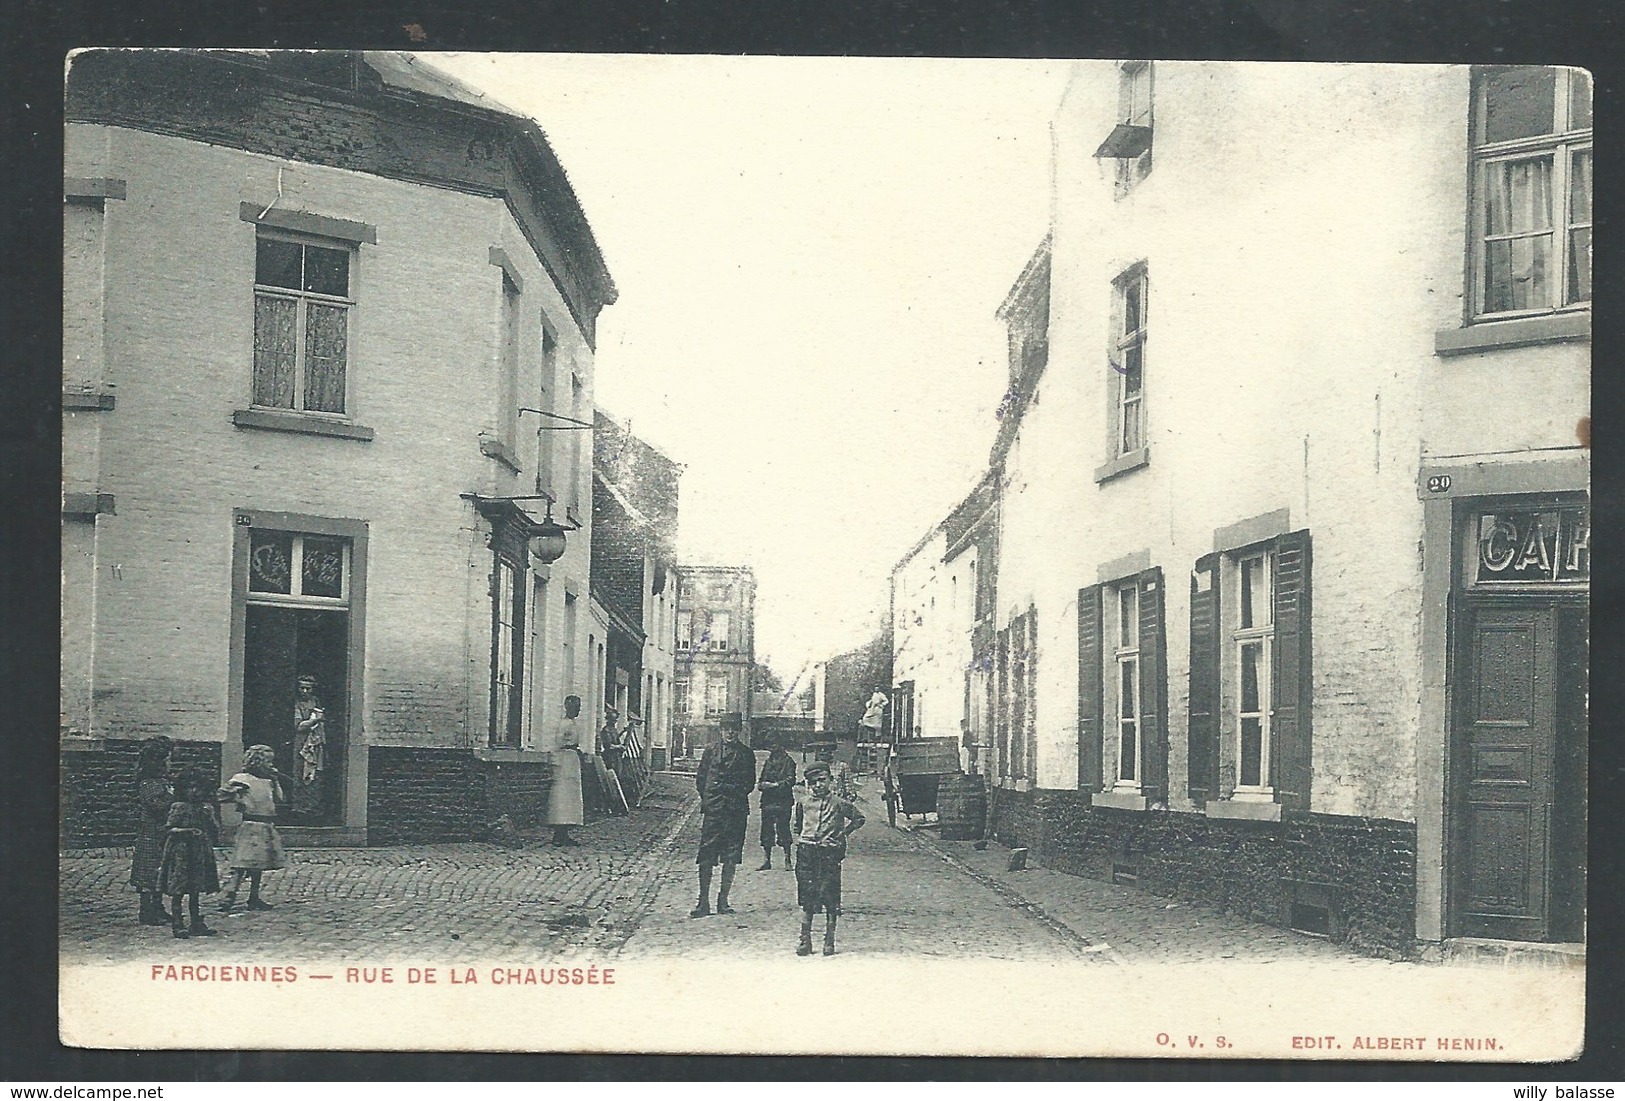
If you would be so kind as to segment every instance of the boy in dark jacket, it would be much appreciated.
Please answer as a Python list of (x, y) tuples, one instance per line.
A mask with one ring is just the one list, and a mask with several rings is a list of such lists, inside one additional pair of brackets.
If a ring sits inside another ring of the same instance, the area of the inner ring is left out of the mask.
[(769, 870), (772, 866), (772, 851), (776, 844), (784, 849), (784, 867), (792, 869), (790, 819), (794, 801), (794, 787), (797, 770), (794, 760), (784, 748), (775, 745), (763, 767), (759, 781), (761, 821), (760, 843), (764, 853), (764, 863), (756, 870)]

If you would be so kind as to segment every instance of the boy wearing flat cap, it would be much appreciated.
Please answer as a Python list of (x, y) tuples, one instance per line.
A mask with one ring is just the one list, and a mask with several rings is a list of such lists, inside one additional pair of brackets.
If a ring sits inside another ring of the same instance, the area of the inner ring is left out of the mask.
[(841, 863), (846, 853), (846, 838), (864, 824), (865, 819), (852, 803), (834, 793), (829, 765), (816, 761), (806, 769), (805, 778), (811, 791), (798, 802), (793, 813), (792, 829), (797, 841), (796, 868), (798, 899), (802, 914), (797, 955), (806, 956), (812, 953), (811, 930), (814, 914), (822, 909), (826, 915), (823, 954), (829, 956), (835, 954), (835, 930), (841, 906)]

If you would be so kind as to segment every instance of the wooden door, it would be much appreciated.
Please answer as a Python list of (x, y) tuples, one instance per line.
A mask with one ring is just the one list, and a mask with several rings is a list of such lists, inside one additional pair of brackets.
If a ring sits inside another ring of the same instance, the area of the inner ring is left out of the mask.
[(1452, 935), (1545, 941), (1550, 933), (1550, 843), (1556, 715), (1555, 660), (1557, 609), (1553, 603), (1532, 601), (1470, 604), (1465, 609), (1456, 697), (1455, 795), (1451, 846), (1454, 871)]

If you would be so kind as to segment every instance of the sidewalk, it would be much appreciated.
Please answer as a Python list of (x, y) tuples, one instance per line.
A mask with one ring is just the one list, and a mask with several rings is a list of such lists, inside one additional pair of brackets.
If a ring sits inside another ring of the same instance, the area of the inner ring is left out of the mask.
[[(1042, 922), (1062, 928), (1085, 945), (1085, 950), (1122, 965), (1208, 963), (1222, 960), (1253, 963), (1289, 962), (1329, 962), (1373, 969), (1415, 966), (1363, 956), (1326, 940), (1237, 918), (1205, 905), (1158, 896), (1140, 890), (1034, 866), (1030, 856), (1025, 870), (1008, 871), (1011, 850), (991, 840), (983, 851), (972, 842), (942, 841), (934, 822), (898, 820), (898, 829)], [(859, 798), (870, 821), (885, 829), (886, 811), (878, 796), (864, 791)]]
[(136, 924), (137, 894), (128, 887), (129, 848), (67, 851), (60, 857), (60, 944), (65, 961), (87, 963), (175, 956), (183, 947), (187, 960), (218, 958), (236, 961), (335, 958), (379, 959), (420, 956), (427, 951), (448, 963), (545, 954), (551, 957), (624, 941), (651, 905), (670, 846), (698, 807), (690, 777), (656, 773), (640, 808), (631, 815), (607, 818), (577, 829), (580, 848), (558, 848), (534, 837), (515, 847), (476, 842), (353, 849), (321, 848), (290, 850), (289, 867), (264, 874), (264, 895), (275, 908), (265, 913), (220, 915), (214, 908), (219, 896), (204, 898), (205, 920), (221, 932), (214, 938), (175, 942), (167, 927), (144, 927)]

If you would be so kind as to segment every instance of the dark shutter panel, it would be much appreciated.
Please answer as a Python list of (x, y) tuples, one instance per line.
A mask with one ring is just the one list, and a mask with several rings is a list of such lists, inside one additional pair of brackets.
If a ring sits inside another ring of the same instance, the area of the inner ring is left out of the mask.
[(1311, 777), (1311, 619), (1310, 537), (1307, 530), (1282, 535), (1277, 542), (1274, 588), (1274, 613), (1275, 625), (1271, 741), (1271, 762), (1277, 799), (1285, 808), (1308, 809)]
[(1027, 613), (1026, 674), (1025, 694), (1026, 698), (1025, 721), (1025, 753), (1026, 775), (1036, 786), (1038, 781), (1036, 721), (1037, 715), (1036, 696), (1038, 656), (1037, 649), (1038, 632), (1036, 607), (1030, 605)]
[(1007, 627), (998, 631), (997, 638), (995, 682), (995, 722), (998, 762), (998, 774), (1002, 777), (1010, 776), (1009, 701), (1009, 653), (1010, 631)]
[(1220, 586), (1219, 555), (1211, 554), (1198, 560), (1192, 573), (1190, 595), (1190, 662), (1187, 748), (1188, 752), (1188, 795), (1199, 804), (1219, 796), (1220, 640)]
[(1138, 577), (1140, 706), (1140, 732), (1143, 762), (1140, 793), (1153, 803), (1167, 799), (1167, 711), (1164, 586), (1161, 568), (1152, 568), (1141, 573)]
[(1102, 586), (1095, 585), (1080, 590), (1078, 596), (1078, 747), (1079, 791), (1091, 793), (1102, 789), (1103, 688), (1102, 623)]

